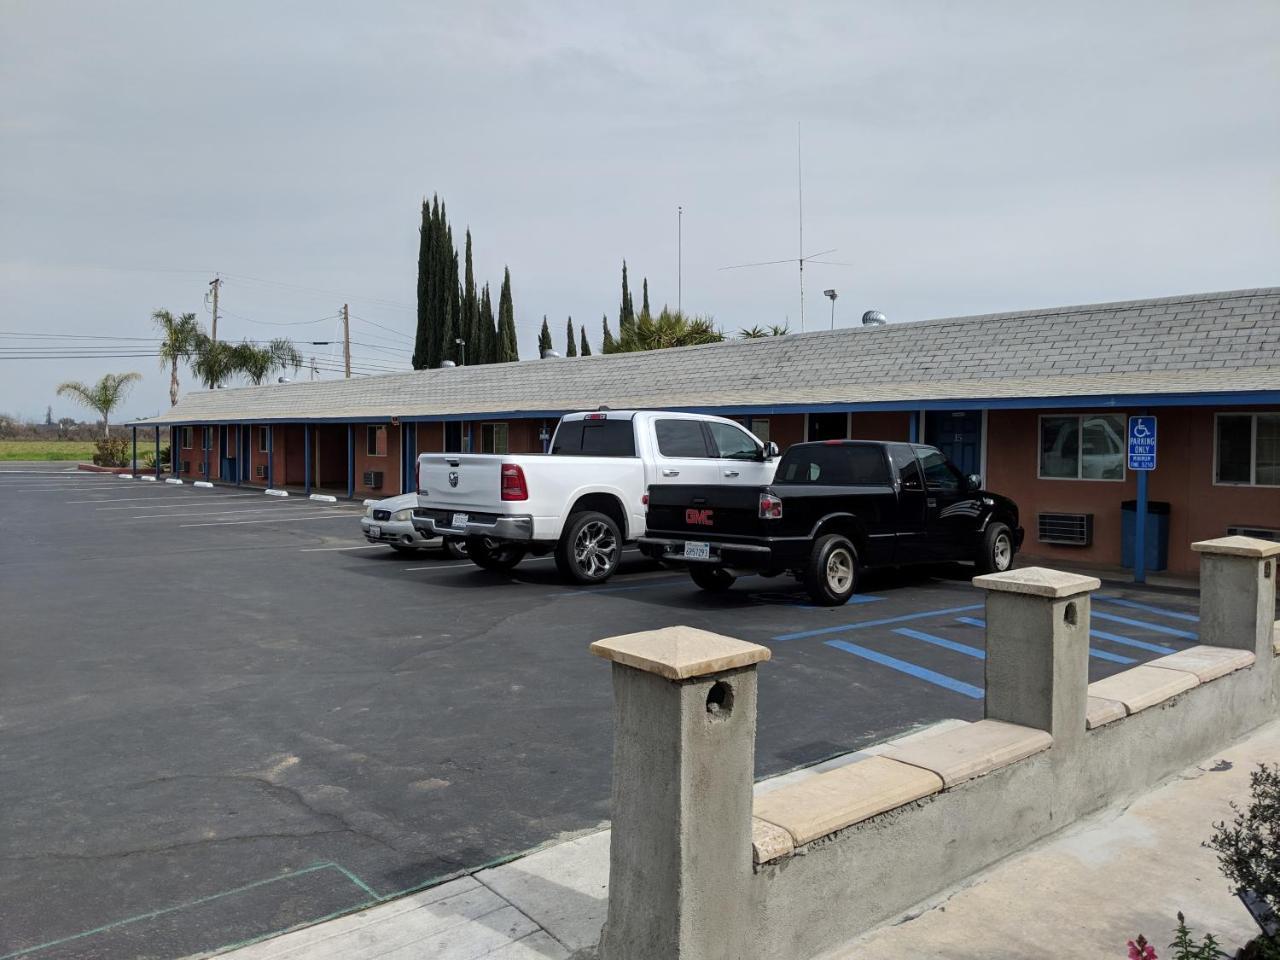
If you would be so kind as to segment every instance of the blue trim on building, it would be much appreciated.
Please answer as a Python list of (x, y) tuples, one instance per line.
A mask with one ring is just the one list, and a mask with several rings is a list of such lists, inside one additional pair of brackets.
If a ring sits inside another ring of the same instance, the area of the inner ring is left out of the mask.
[[(703, 406), (651, 406), (626, 409), (668, 410), (734, 416), (752, 414), (760, 416), (828, 412), (897, 412), (1023, 409), (1120, 409), (1146, 407), (1186, 407), (1266, 405), (1280, 403), (1280, 391), (1257, 391), (1149, 394), (1128, 394), (925, 400), (912, 399), (887, 401)], [(223, 418), (187, 421), (192, 424), (281, 424), (305, 422), (316, 424), (390, 424), (394, 418), (403, 423), (495, 421), (519, 419), (558, 418), (567, 413), (580, 411), (573, 409), (516, 410), (462, 414), (334, 417), (248, 418)], [(141, 422), (135, 425), (148, 426), (152, 424)]]

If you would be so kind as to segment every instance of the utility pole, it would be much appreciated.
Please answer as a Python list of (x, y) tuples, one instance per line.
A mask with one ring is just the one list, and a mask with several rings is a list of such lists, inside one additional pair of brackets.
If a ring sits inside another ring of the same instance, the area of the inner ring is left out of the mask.
[(345, 378), (350, 379), (351, 375), (351, 359), (350, 346), (349, 323), (349, 311), (348, 304), (344, 303), (342, 312), (343, 318), (344, 352), (344, 366)]
[(682, 206), (678, 206), (678, 308), (678, 312), (682, 312)]
[(804, 301), (804, 253), (803, 230), (803, 201), (801, 127), (799, 120), (797, 126), (798, 221), (799, 225), (799, 276), (800, 298), (800, 325), (802, 334), (805, 328)]
[(219, 292), (221, 281), (219, 276), (215, 275), (215, 279), (209, 283), (212, 290), (212, 342), (217, 343), (217, 332), (219, 301)]
[(313, 381), (316, 379), (317, 370), (316, 363), (316, 359), (313, 355), (310, 359), (310, 380)]

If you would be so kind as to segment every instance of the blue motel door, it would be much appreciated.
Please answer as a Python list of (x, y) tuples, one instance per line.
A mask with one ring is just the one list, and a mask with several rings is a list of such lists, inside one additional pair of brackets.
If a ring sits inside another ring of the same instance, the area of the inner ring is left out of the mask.
[(937, 447), (965, 475), (981, 473), (981, 442), (982, 416), (980, 411), (928, 411), (925, 416), (924, 443)]

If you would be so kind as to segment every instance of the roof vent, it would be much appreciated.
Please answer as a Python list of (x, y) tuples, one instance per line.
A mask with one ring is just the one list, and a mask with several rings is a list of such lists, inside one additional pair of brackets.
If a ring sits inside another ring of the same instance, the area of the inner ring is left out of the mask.
[(887, 324), (887, 317), (881, 312), (877, 310), (867, 310), (862, 317), (862, 324), (865, 326), (879, 326)]
[(542, 355), (542, 359), (557, 359), (563, 357), (560, 353), (554, 350), (545, 350)]
[(456, 367), (456, 363), (451, 360), (443, 360), (441, 363), (441, 368), (451, 368)]
[(282, 376), (277, 379), (277, 384), (287, 384), (291, 382), (290, 378), (284, 377)]

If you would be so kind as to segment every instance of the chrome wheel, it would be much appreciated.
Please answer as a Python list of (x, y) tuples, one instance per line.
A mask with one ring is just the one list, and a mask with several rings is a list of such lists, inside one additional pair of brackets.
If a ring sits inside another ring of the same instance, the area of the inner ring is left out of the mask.
[(1006, 533), (1001, 533), (995, 538), (992, 549), (992, 564), (997, 572), (1002, 572), (1008, 570), (1012, 562), (1013, 552), (1011, 541)]
[(837, 547), (831, 551), (827, 558), (826, 569), (826, 577), (829, 588), (835, 593), (841, 594), (849, 590), (854, 576), (854, 562), (850, 553), (845, 548)]
[(574, 563), (583, 576), (592, 579), (607, 576), (616, 562), (618, 551), (618, 541), (612, 529), (605, 522), (593, 520), (583, 525), (574, 542)]

